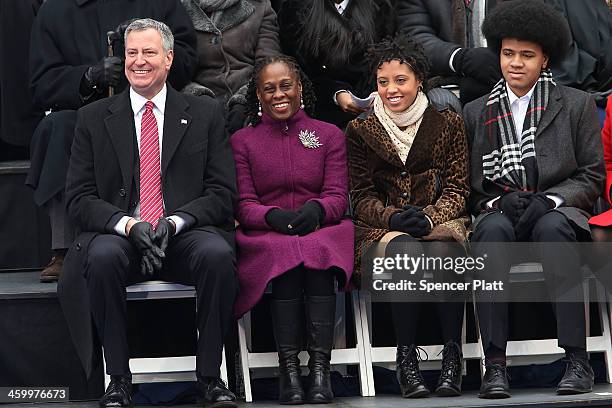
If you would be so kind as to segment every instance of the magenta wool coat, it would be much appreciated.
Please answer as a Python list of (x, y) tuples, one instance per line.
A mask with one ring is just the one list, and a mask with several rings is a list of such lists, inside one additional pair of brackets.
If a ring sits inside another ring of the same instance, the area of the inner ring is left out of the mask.
[[(352, 221), (345, 216), (348, 206), (348, 174), (345, 139), (344, 134), (333, 125), (310, 118), (303, 110), (299, 111), (286, 122), (276, 121), (264, 114), (261, 124), (241, 129), (232, 136), (231, 142), (235, 158), (239, 199), (236, 217), (240, 225), (237, 229), (236, 240), (238, 247), (238, 274), (240, 285), (240, 292), (235, 305), (235, 315), (240, 316), (251, 309), (261, 298), (269, 281), (289, 270), (303, 264), (307, 269), (324, 270), (334, 267), (338, 270), (339, 286), (348, 285), (353, 269), (354, 243), (354, 231)], [(272, 230), (265, 221), (265, 213), (275, 208), (297, 211), (306, 201), (315, 200), (324, 208), (325, 216), (320, 229), (301, 237), (284, 235)], [(309, 149), (300, 141), (300, 134), (314, 134), (321, 146)]]

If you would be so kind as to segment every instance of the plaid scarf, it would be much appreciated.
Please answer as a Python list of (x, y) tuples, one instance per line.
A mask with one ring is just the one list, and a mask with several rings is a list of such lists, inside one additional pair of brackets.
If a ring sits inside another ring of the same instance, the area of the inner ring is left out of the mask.
[[(487, 110), (487, 115), (485, 123), (485, 142), (490, 145), (484, 150), (491, 152), (482, 156), (485, 190), (492, 189), (491, 193), (496, 194), (503, 192), (519, 190), (528, 191), (535, 191), (537, 187), (538, 175), (535, 145), (535, 136), (539, 122), (547, 106), (551, 89), (556, 85), (552, 77), (552, 73), (547, 69), (542, 72), (537, 82), (530, 100), (524, 121), (523, 128), (519, 137), (516, 130), (507, 92), (506, 81), (502, 78), (493, 89), (486, 104)], [(487, 179), (489, 185), (487, 189)]]

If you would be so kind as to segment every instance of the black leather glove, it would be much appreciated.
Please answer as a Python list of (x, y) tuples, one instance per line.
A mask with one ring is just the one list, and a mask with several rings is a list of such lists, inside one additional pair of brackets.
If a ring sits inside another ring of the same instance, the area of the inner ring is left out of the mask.
[(191, 82), (185, 86), (181, 91), (183, 93), (199, 97), (200, 96), (209, 96), (215, 98), (216, 96), (214, 92), (209, 88), (205, 86), (195, 82)]
[(169, 240), (175, 233), (175, 226), (171, 221), (166, 218), (160, 218), (152, 238), (153, 243), (158, 246), (161, 251), (165, 252), (168, 245)]
[(289, 227), (290, 222), (296, 218), (297, 214), (296, 212), (292, 211), (277, 209), (272, 209), (266, 214), (265, 218), (267, 223), (273, 230), (286, 235), (291, 235), (292, 233)]
[(227, 120), (227, 127), (229, 135), (231, 135), (245, 126), (245, 123), (247, 114), (246, 110), (246, 106), (241, 104), (233, 104), (229, 109)]
[(121, 79), (124, 72), (124, 59), (117, 56), (110, 57), (106, 57), (96, 64), (88, 68), (84, 77), (87, 84), (90, 89), (102, 92), (110, 86), (116, 86)]
[(515, 234), (518, 241), (525, 241), (529, 239), (534, 226), (539, 219), (548, 211), (555, 207), (555, 202), (547, 197), (545, 194), (540, 192), (531, 194), (529, 201), (529, 203), (515, 226)]
[(315, 201), (307, 201), (297, 212), (298, 216), (291, 220), (289, 228), (292, 235), (296, 235), (303, 236), (316, 230), (323, 218), (323, 210), (319, 203)]
[(163, 251), (153, 243), (153, 230), (151, 224), (147, 222), (141, 221), (136, 223), (132, 226), (128, 235), (128, 239), (132, 245), (136, 248), (141, 255), (141, 273), (146, 276), (151, 275), (156, 271), (160, 271), (162, 264), (161, 260), (165, 256)]
[(520, 195), (522, 192), (517, 191), (513, 191), (505, 194), (500, 197), (497, 203), (498, 207), (507, 218), (515, 225), (522, 214), (525, 206), (525, 202)]
[(419, 238), (428, 234), (431, 232), (431, 225), (425, 214), (422, 210), (418, 210), (413, 206), (405, 206), (408, 207), (412, 207), (405, 210), (403, 212), (392, 215), (390, 219), (390, 230), (404, 232), (410, 234), (412, 237)]
[(456, 53), (452, 63), (455, 70), (465, 76), (473, 78), (491, 87), (502, 78), (500, 67), (500, 60), (499, 55), (489, 48), (485, 47), (478, 47), (476, 48), (462, 48)]

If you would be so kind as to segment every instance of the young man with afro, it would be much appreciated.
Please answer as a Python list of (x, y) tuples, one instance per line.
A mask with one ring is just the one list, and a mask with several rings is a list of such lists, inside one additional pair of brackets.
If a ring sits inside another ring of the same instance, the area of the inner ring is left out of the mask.
[[(476, 256), (487, 255), (486, 279), (507, 281), (511, 264), (516, 262), (508, 253), (508, 245), (493, 245), (488, 243), (535, 242), (534, 251), (542, 265), (549, 294), (555, 310), (559, 346), (565, 350), (567, 359), (566, 372), (556, 388), (558, 394), (590, 393), (595, 378), (586, 351), (586, 332), (580, 269), (581, 261), (575, 242), (590, 240), (590, 232), (587, 221), (594, 204), (602, 190), (605, 174), (596, 108), (592, 97), (582, 91), (556, 84), (550, 67), (560, 61), (567, 50), (569, 35), (567, 23), (555, 9), (539, 0), (517, 0), (500, 4), (485, 20), (481, 29), (490, 46), (499, 52), (499, 63), (503, 76), (488, 94), (466, 105), (464, 111), (470, 153), (471, 193), (469, 208), (475, 217), (471, 242)], [(476, 307), (486, 360), (486, 371), (479, 394), (480, 398), (506, 398), (510, 396), (506, 365), (506, 344), (508, 337), (508, 303), (493, 300), (493, 293), (478, 293)]]

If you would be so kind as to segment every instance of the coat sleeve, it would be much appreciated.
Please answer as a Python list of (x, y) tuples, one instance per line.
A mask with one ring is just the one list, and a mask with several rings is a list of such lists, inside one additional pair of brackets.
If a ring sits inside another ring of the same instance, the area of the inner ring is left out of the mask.
[(238, 203), (236, 216), (237, 220), (244, 228), (254, 230), (272, 230), (265, 220), (265, 216), (270, 210), (281, 207), (273, 206), (263, 205), (257, 192), (254, 183), (252, 175), (250, 162), (247, 148), (239, 134), (236, 134), (231, 140), (236, 169), (238, 196)]
[(469, 169), (467, 144), (463, 122), (460, 116), (454, 113), (449, 112), (444, 116), (448, 118), (447, 130), (448, 142), (446, 145), (446, 164), (442, 176), (442, 193), (436, 202), (432, 205), (426, 207), (424, 211), (431, 219), (435, 226), (450, 220), (458, 218), (466, 213), (466, 202), (469, 195), (468, 170)]
[(276, 14), (272, 8), (269, 0), (265, 0), (265, 6), (264, 15), (259, 30), (258, 40), (255, 52), (255, 59), (258, 60), (267, 57), (281, 54), (281, 51), (279, 35), (279, 27), (278, 27)]
[(602, 138), (604, 153), (604, 159), (606, 167), (606, 186), (604, 192), (605, 199), (612, 205), (611, 191), (612, 185), (612, 99), (609, 96), (606, 109), (606, 117), (602, 131)]
[(348, 192), (348, 172), (346, 150), (346, 143), (344, 135), (339, 129), (335, 128), (335, 130), (328, 139), (329, 147), (326, 152), (323, 184), (320, 197), (312, 200), (319, 203), (323, 209), (325, 215), (322, 224), (327, 224), (338, 223), (345, 215), (348, 208), (349, 193)]
[(65, 63), (65, 57), (58, 46), (62, 42), (61, 33), (67, 33), (60, 25), (65, 24), (53, 15), (53, 4), (45, 3), (41, 7), (32, 27), (30, 46), (30, 86), (34, 105), (39, 109), (48, 110), (77, 109), (83, 105), (79, 92), (79, 86), (82, 78), (89, 65), (85, 64), (73, 66)]
[(381, 194), (376, 190), (370, 169), (368, 167), (368, 162), (367, 158), (368, 154), (367, 148), (354, 126), (353, 122), (349, 122), (346, 133), (349, 162), (349, 173), (351, 197), (353, 210), (353, 218), (375, 228), (389, 229), (389, 223), (390, 217), (394, 214), (402, 211), (402, 209), (392, 206), (386, 206), (381, 198)]
[(202, 192), (201, 196), (176, 209), (175, 213), (185, 212), (195, 218), (195, 228), (205, 226), (218, 226), (224, 224), (233, 217), (233, 208), (236, 195), (236, 184), (235, 171), (230, 144), (226, 135), (223, 110), (220, 104), (215, 101), (211, 101), (214, 105), (214, 111), (212, 115), (206, 110), (197, 113), (210, 117), (210, 124), (207, 130), (207, 137), (208, 141), (206, 163), (202, 183)]
[(106, 226), (112, 217), (120, 214), (127, 215), (124, 211), (112, 204), (100, 198), (96, 182), (94, 148), (92, 141), (92, 134), (89, 126), (100, 119), (88, 114), (82, 109), (77, 112), (77, 118), (74, 141), (72, 145), (70, 161), (66, 182), (66, 201), (68, 213), (82, 231), (103, 233), (108, 232)]
[(597, 198), (601, 195), (605, 181), (605, 171), (604, 158), (598, 119), (595, 104), (591, 96), (585, 95), (584, 100), (577, 116), (570, 119), (576, 124), (572, 131), (577, 131), (578, 135), (571, 135), (574, 142), (574, 151), (576, 163), (576, 169), (572, 176), (545, 190), (545, 194), (556, 194), (564, 200), (564, 206), (580, 208), (590, 212)]
[(191, 20), (184, 7), (179, 0), (174, 0), (168, 3), (172, 5), (167, 9), (164, 21), (172, 30), (174, 37), (174, 58), (168, 79), (174, 88), (179, 90), (185, 87), (191, 80), (197, 65), (197, 52), (196, 54), (197, 41), (196, 34)]
[[(422, 44), (426, 54), (430, 60), (432, 68), (432, 75), (437, 75), (448, 76), (454, 74), (449, 65), (450, 58), (454, 50), (459, 49), (461, 45), (445, 41), (438, 36), (439, 29), (435, 26), (434, 17), (430, 8), (439, 7), (440, 3), (429, 0), (398, 0), (396, 8), (396, 18), (398, 31), (411, 37)], [(441, 16), (442, 21), (437, 23), (451, 24), (452, 15), (447, 16)], [(446, 9), (440, 8), (439, 13)], [(430, 3), (428, 7), (426, 3)]]

